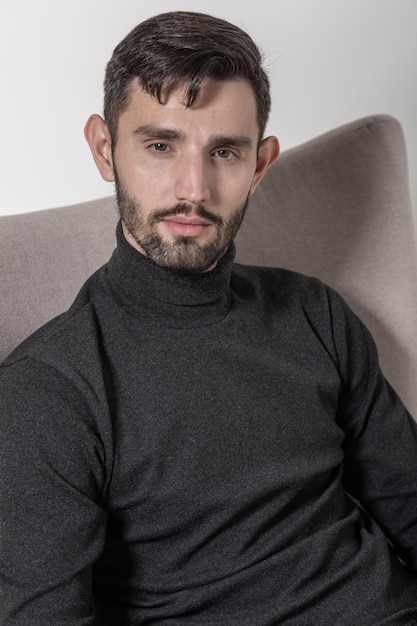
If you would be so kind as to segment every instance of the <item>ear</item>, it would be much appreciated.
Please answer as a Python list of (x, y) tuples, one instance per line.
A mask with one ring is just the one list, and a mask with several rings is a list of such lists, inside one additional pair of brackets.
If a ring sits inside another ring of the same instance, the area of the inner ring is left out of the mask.
[(262, 180), (267, 171), (274, 161), (278, 158), (280, 151), (279, 141), (276, 136), (271, 136), (262, 140), (258, 150), (257, 162), (256, 169), (250, 190), (250, 195), (252, 195)]
[(110, 134), (106, 123), (104, 119), (95, 113), (88, 120), (84, 129), (84, 134), (88, 143), (97, 167), (103, 179), (108, 182), (112, 182), (115, 180), (114, 173), (112, 153), (112, 144)]

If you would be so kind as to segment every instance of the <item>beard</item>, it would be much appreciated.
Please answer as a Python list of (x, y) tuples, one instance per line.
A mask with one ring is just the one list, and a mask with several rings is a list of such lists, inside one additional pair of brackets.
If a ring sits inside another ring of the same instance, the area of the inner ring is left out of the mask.
[[(198, 273), (207, 271), (213, 268), (225, 253), (232, 243), (245, 215), (249, 200), (249, 194), (244, 203), (235, 209), (228, 220), (210, 212), (204, 206), (199, 205), (194, 209), (186, 203), (180, 203), (172, 207), (157, 209), (147, 216), (143, 214), (140, 202), (129, 196), (116, 175), (115, 182), (118, 207), (122, 223), (133, 239), (149, 259), (159, 266), (173, 271)], [(162, 219), (180, 214), (185, 215), (197, 215), (210, 223), (215, 230), (215, 234), (210, 241), (203, 243), (198, 243), (194, 237), (178, 236), (172, 235), (172, 239), (166, 240), (158, 233), (155, 227)]]

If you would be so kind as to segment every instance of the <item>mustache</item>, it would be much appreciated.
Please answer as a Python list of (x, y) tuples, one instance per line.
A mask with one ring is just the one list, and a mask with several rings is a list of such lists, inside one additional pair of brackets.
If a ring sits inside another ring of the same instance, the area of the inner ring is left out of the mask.
[(181, 214), (182, 215), (188, 216), (194, 213), (197, 216), (213, 223), (218, 226), (222, 226), (224, 221), (221, 217), (209, 211), (203, 205), (197, 205), (193, 210), (193, 207), (184, 203), (179, 203), (173, 207), (160, 209), (153, 211), (151, 221), (152, 225), (161, 220), (170, 217)]

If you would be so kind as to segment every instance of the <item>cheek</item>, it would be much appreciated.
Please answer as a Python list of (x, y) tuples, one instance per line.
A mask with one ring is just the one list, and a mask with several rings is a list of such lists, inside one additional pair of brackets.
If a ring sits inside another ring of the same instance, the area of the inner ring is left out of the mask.
[(162, 168), (148, 168), (132, 160), (124, 163), (124, 167), (117, 170), (120, 181), (132, 197), (135, 197), (145, 204), (149, 204), (149, 200), (154, 206), (160, 197), (166, 195), (166, 190), (170, 188), (170, 177), (163, 173)]
[(240, 172), (225, 174), (218, 181), (217, 188), (224, 204), (237, 206), (246, 200), (251, 191), (254, 176), (252, 169), (245, 168), (245, 170)]

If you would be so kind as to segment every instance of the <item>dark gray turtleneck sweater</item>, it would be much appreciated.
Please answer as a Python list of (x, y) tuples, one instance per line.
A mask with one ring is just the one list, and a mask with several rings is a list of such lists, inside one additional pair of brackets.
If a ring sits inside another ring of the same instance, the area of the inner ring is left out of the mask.
[[(127, 244), (118, 228), (118, 247), (110, 261), (86, 283), (70, 310), (45, 326), (15, 351), (1, 367), (0, 481), (1, 487), (0, 623), (5, 626), (68, 626), (162, 624), (249, 626), (360, 626), (417, 624), (417, 428), (379, 372), (374, 344), (365, 329), (337, 295), (317, 281), (287, 271), (233, 265), (233, 248), (211, 273), (192, 275), (168, 272), (154, 265)], [(407, 566), (401, 565), (386, 540), (386, 534)], [(346, 492), (363, 504), (364, 513)]]

